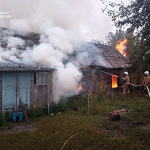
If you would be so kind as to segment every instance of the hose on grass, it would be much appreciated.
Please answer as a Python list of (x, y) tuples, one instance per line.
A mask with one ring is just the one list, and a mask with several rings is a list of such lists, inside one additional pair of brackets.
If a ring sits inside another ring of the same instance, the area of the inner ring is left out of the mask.
[(61, 150), (62, 150), (68, 141), (73, 137), (79, 133), (77, 133), (69, 137), (69, 139), (65, 141), (65, 142), (61, 148)]

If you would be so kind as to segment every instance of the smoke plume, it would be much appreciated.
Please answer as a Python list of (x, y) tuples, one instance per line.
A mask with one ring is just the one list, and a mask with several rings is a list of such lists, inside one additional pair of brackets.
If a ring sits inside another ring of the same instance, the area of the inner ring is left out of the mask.
[[(16, 17), (9, 20), (0, 21), (1, 25), (8, 24), (7, 22), (9, 21), (9, 27), (13, 30), (0, 30), (0, 41), (7, 43), (5, 48), (0, 47), (0, 62), (7, 62), (9, 61), (17, 63), (30, 64), (39, 64), (54, 67), (57, 69), (54, 74), (53, 79), (54, 90), (53, 91), (54, 98), (54, 102), (58, 103), (60, 98), (67, 97), (79, 94), (78, 86), (75, 81), (75, 77), (79, 82), (82, 78), (82, 74), (79, 69), (79, 66), (89, 65), (91, 64), (94, 53), (100, 53), (98, 49), (93, 45), (91, 43), (83, 42), (80, 35), (85, 35), (83, 36), (88, 37), (94, 33), (97, 35), (102, 33), (98, 33), (98, 27), (102, 23), (96, 20), (94, 13), (95, 13), (94, 9), (93, 4), (90, 0), (72, 0), (39, 0), (37, 1), (33, 0), (32, 2), (20, 0), (13, 0), (14, 5), (13, 6), (6, 0), (5, 5), (9, 11), (9, 13)], [(26, 42), (18, 37), (14, 37), (15, 33), (19, 34), (26, 35), (30, 32), (35, 32), (40, 34), (39, 44), (35, 45), (32, 47), (26, 47)], [(97, 59), (103, 66), (104, 59), (99, 55)], [(23, 3), (25, 8), (27, 8), (28, 14), (24, 8), (21, 12), (20, 8)], [(105, 28), (110, 28), (111, 24), (107, 22)], [(4, 1), (0, 0), (0, 1), (4, 7)], [(33, 10), (28, 6), (32, 6)], [(19, 49), (23, 49), (22, 51)]]

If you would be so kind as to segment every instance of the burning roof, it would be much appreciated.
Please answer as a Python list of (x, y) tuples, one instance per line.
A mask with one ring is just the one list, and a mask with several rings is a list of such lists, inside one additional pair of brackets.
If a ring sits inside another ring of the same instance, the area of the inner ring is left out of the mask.
[[(123, 56), (115, 47), (111, 46), (104, 45), (100, 44), (94, 44), (96, 47), (100, 49), (101, 53), (101, 54), (104, 58), (106, 61), (108, 67), (105, 68), (124, 68), (129, 67), (130, 63), (130, 62), (128, 58)], [(90, 64), (92, 65), (101, 66), (101, 63), (100, 65), (98, 60), (92, 60), (94, 61)], [(106, 67), (104, 66), (106, 65), (102, 66), (102, 67)]]

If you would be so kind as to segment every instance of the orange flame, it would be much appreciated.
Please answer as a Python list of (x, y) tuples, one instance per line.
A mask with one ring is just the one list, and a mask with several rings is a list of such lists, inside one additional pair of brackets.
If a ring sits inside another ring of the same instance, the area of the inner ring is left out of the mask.
[(83, 90), (82, 89), (82, 86), (80, 82), (79, 87), (79, 91)]
[(119, 42), (118, 40), (115, 47), (122, 55), (126, 57), (127, 53), (125, 51), (127, 47), (127, 46), (124, 45), (127, 43), (127, 39), (125, 38), (122, 42), (120, 38)]
[(112, 76), (112, 88), (117, 88), (118, 87), (117, 82), (117, 77), (116, 76)]

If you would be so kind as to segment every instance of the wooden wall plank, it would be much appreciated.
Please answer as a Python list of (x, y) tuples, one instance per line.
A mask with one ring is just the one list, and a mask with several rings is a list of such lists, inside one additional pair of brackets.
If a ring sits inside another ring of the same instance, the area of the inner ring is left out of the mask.
[(47, 86), (45, 85), (38, 85), (38, 98), (37, 102), (39, 106), (40, 107), (41, 107), (47, 104), (47, 98), (48, 100), (47, 91)]
[(38, 108), (39, 108), (38, 103), (38, 85), (34, 85), (34, 91), (33, 104), (33, 109)]
[(30, 94), (30, 109), (33, 110), (33, 106), (34, 92), (34, 73), (31, 73), (31, 85), (30, 89), (31, 87)]
[(49, 88), (48, 88), (49, 90), (48, 95), (49, 99), (49, 103), (50, 109), (52, 107), (53, 97), (53, 81), (52, 83), (53, 77), (53, 71), (49, 72), (48, 73), (48, 77), (49, 85), (48, 83)]

